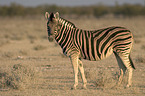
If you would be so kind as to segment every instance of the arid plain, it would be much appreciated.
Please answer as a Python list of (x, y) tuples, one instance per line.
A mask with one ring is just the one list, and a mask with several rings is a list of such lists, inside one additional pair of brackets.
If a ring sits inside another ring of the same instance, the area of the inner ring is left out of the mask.
[(119, 73), (119, 68), (116, 60), (113, 54), (109, 57), (103, 60), (99, 61), (91, 61), (83, 60), (85, 71), (86, 76), (88, 81), (87, 90), (82, 89), (82, 81), (79, 73), (79, 84), (77, 90), (70, 90), (74, 82), (74, 78), (72, 66), (69, 59), (63, 55), (60, 47), (54, 42), (52, 43), (47, 40), (46, 21), (44, 17), (41, 17), (29, 18), (16, 17), (10, 18), (6, 17), (4, 18), (0, 18), (0, 96), (145, 96), (145, 17), (125, 18), (102, 18), (98, 19), (94, 18), (80, 18), (80, 17), (76, 19), (68, 18), (67, 19), (72, 22), (78, 27), (82, 29), (94, 30), (111, 26), (122, 26), (128, 28), (133, 33), (134, 37), (134, 42), (131, 54), (134, 64), (136, 68), (133, 73), (133, 83), (131, 88), (125, 88), (127, 81), (127, 73), (126, 75), (121, 85), (121, 86), (114, 87), (118, 79)]

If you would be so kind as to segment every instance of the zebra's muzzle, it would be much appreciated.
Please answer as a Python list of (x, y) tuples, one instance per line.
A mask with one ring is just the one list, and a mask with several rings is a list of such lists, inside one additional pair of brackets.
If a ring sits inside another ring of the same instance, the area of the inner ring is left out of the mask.
[(51, 42), (53, 42), (53, 37), (48, 37), (48, 40)]

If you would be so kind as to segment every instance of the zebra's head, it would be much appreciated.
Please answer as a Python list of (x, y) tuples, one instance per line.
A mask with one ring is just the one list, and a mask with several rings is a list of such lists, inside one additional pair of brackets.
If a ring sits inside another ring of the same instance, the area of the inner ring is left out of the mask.
[(57, 11), (54, 15), (54, 13), (49, 14), (48, 12), (45, 13), (45, 17), (47, 20), (47, 27), (48, 35), (48, 39), (51, 43), (53, 40), (53, 39), (57, 33), (57, 29), (56, 31), (57, 27), (56, 29), (58, 22), (59, 18), (59, 14)]

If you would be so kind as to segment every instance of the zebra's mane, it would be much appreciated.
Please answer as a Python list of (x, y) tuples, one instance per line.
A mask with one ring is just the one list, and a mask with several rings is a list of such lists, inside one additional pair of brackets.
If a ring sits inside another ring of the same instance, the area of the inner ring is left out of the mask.
[(76, 28), (75, 24), (74, 24), (71, 22), (61, 17), (60, 18), (61, 23), (64, 22), (66, 23), (67, 21), (67, 25), (71, 25), (71, 27)]

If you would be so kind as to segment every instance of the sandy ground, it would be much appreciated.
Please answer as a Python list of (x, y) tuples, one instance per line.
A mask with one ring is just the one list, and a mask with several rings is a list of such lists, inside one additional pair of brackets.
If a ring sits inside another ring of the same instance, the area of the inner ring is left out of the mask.
[[(69, 58), (65, 57), (62, 53), (61, 48), (54, 42), (52, 43), (48, 42), (47, 38), (46, 27), (46, 20), (42, 17), (40, 18), (23, 18), (0, 18), (0, 74), (4, 72), (9, 74), (13, 72), (14, 65), (28, 66), (27, 68), (29, 67), (35, 71), (35, 77), (31, 77), (35, 80), (32, 82), (28, 82), (33, 80), (31, 80), (24, 76), (23, 75), (21, 80), (26, 79), (26, 81), (21, 84), (21, 88), (16, 89), (6, 85), (2, 85), (5, 78), (1, 75), (0, 76), (0, 96), (97, 96), (145, 96), (145, 36), (145, 18), (141, 18), (119, 19), (110, 18), (98, 19), (90, 18), (68, 19), (79, 27), (83, 29), (97, 29), (112, 26), (123, 26), (131, 30), (134, 36), (134, 43), (131, 55), (136, 68), (133, 75), (133, 85), (129, 88), (125, 88), (127, 81), (127, 73), (121, 86), (115, 87), (118, 77), (119, 73), (119, 69), (115, 58), (113, 54), (109, 57), (103, 60), (99, 61), (91, 61), (83, 60), (85, 71), (86, 76), (88, 81), (87, 90), (82, 89), (82, 82), (80, 74), (79, 77), (79, 84), (77, 90), (70, 90), (74, 82), (73, 70)], [(22, 83), (21, 81), (17, 83)]]

